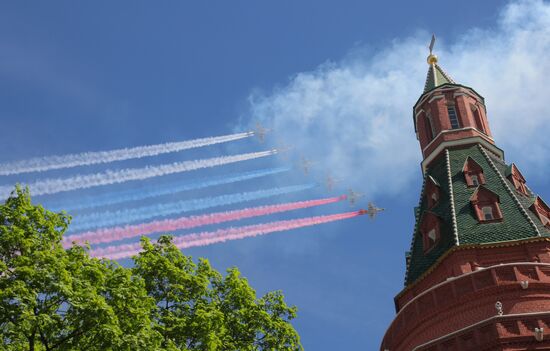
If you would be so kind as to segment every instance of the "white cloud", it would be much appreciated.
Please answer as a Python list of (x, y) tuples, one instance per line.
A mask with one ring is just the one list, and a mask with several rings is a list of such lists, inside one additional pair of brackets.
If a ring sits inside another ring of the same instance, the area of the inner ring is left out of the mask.
[[(268, 94), (255, 93), (250, 96), (251, 120), (259, 120), (276, 130), (277, 136), (295, 147), (298, 152), (321, 163), (316, 168), (329, 172), (371, 196), (382, 193), (399, 193), (409, 184), (415, 172), (420, 172), (420, 149), (414, 133), (412, 117), (412, 108), (422, 91), (427, 70), (426, 62), (428, 33), (422, 32), (413, 36), (393, 42), (373, 56), (357, 51), (351, 52), (343, 61), (323, 63), (315, 71), (299, 73), (292, 77), (286, 86), (276, 88)], [(436, 50), (443, 68), (458, 82), (472, 87), (486, 98), (490, 123), (498, 145), (506, 151), (510, 161), (517, 161), (521, 158), (520, 167), (527, 168), (545, 166), (550, 160), (550, 146), (546, 139), (550, 134), (550, 104), (548, 100), (550, 67), (550, 5), (541, 1), (520, 1), (510, 3), (503, 10), (494, 29), (474, 29), (464, 34), (454, 43), (437, 42)]]

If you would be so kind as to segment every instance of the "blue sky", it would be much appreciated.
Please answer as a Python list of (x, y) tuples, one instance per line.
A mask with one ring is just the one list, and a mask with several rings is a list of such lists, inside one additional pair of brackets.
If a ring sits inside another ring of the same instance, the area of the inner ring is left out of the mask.
[[(421, 183), (419, 150), (412, 124), (412, 106), (424, 88), (426, 47), (433, 31), (439, 37), (435, 48), (441, 64), (456, 81), (471, 86), (487, 99), (488, 116), (497, 144), (505, 150), (508, 162), (516, 162), (533, 190), (550, 201), (548, 122), (550, 110), (546, 77), (550, 74), (550, 4), (542, 1), (463, 1), (459, 6), (450, 2), (375, 2), (355, 1), (191, 2), (101, 1), (89, 2), (60, 1), (54, 2), (4, 2), (0, 7), (0, 163), (40, 156), (112, 149), (227, 134), (247, 129), (259, 119), (274, 129), (264, 144), (251, 139), (190, 151), (99, 166), (2, 177), (0, 185), (128, 167), (138, 167), (190, 159), (256, 151), (283, 144), (295, 146), (288, 156), (250, 161), (229, 166), (36, 198), (40, 202), (78, 201), (82, 196), (143, 188), (277, 166), (296, 166), (302, 155), (317, 161), (309, 176), (296, 169), (287, 174), (164, 197), (162, 202), (320, 181), (329, 173), (342, 180), (333, 191), (319, 187), (314, 190), (246, 203), (244, 207), (337, 195), (352, 187), (388, 210), (373, 222), (361, 217), (331, 224), (186, 250), (189, 255), (208, 258), (219, 271), (236, 265), (259, 293), (279, 289), (300, 309), (295, 325), (307, 350), (360, 349), (375, 350), (394, 315), (393, 296), (403, 288), (404, 254), (410, 242)], [(234, 225), (347, 211), (351, 208), (344, 203), (246, 221)], [(216, 210), (235, 209), (240, 206), (225, 206)]]

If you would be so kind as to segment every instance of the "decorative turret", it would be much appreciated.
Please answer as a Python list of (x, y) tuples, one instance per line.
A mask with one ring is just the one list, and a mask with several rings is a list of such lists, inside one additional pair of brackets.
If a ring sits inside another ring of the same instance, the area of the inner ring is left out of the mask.
[(502, 159), (503, 155), (502, 151), (494, 146), (494, 142), (488, 125), (484, 98), (471, 88), (457, 83), (439, 66), (437, 56), (432, 53), (433, 45), (435, 38), (433, 38), (430, 47), (430, 54), (427, 59), (429, 67), (423, 93), (414, 106), (413, 115), (415, 130), (425, 160), (422, 165), (424, 171), (431, 161), (441, 153), (443, 149), (456, 145), (463, 145), (467, 143), (482, 143), (490, 150)]
[[(432, 53), (435, 37), (432, 37), (428, 59), (429, 67), (425, 87), (413, 110), (414, 125), (423, 155), (422, 169), (424, 178), (410, 250), (406, 254), (405, 288), (395, 297), (395, 306), (398, 313), (383, 340), (381, 350), (509, 350), (504, 346), (511, 342), (521, 345), (544, 340), (544, 330), (550, 331), (550, 308), (550, 207), (528, 188), (525, 179), (515, 164), (507, 165), (504, 161), (504, 152), (496, 146), (490, 131), (483, 97), (471, 88), (457, 83), (439, 66), (437, 57)], [(550, 334), (543, 345), (550, 348)], [(535, 328), (541, 340), (534, 338)]]

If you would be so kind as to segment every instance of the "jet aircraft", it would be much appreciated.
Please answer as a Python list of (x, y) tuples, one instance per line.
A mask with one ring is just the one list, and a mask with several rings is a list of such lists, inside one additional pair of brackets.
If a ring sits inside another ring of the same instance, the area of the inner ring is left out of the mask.
[(260, 142), (263, 143), (265, 139), (265, 135), (272, 130), (270, 129), (265, 128), (260, 124), (262, 123), (257, 122), (256, 125), (256, 127), (253, 133), (257, 136)]
[(363, 209), (361, 209), (357, 212), (359, 212), (359, 215), (364, 215), (366, 214), (370, 217), (368, 218), (374, 219), (379, 212), (384, 211), (384, 208), (379, 208), (375, 206), (371, 201), (368, 205), (368, 206), (367, 210)]

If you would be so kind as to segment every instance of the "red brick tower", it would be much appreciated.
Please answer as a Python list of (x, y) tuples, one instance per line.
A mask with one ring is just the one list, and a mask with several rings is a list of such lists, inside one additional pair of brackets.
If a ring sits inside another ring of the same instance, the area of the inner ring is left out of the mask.
[(524, 178), (516, 166), (505, 164), (503, 151), (496, 146), (489, 129), (484, 98), (471, 88), (455, 83), (437, 63), (437, 56), (430, 54), (428, 60), (429, 68), (424, 91), (413, 108), (413, 121), (423, 156), (422, 169), (424, 177), (410, 251), (406, 255), (405, 288), (394, 298), (397, 314), (387, 331), (381, 345), (381, 351), (520, 350), (550, 350), (550, 207), (528, 188)]

